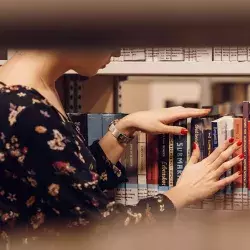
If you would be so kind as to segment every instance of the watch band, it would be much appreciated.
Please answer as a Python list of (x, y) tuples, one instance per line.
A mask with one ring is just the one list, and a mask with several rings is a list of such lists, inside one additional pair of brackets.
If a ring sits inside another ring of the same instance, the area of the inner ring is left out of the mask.
[(117, 129), (115, 125), (118, 121), (119, 120), (114, 120), (109, 126), (109, 130), (112, 134), (117, 140), (119, 143), (123, 143), (127, 144), (128, 143), (132, 140), (133, 140), (134, 137), (129, 137), (126, 135), (122, 133)]

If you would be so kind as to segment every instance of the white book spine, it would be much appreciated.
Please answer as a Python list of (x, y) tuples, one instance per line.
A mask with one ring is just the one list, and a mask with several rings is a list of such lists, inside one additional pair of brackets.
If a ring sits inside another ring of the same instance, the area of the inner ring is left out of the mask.
[(184, 50), (184, 61), (190, 61), (190, 48), (185, 47)]
[(132, 50), (132, 60), (135, 61), (144, 61), (146, 60), (146, 56), (145, 49), (141, 48), (135, 48), (133, 49)]
[(158, 61), (171, 61), (172, 59), (172, 49), (170, 48), (159, 48)]
[(143, 132), (139, 132), (138, 135), (138, 198), (139, 200), (143, 199), (147, 197), (147, 185), (146, 166), (146, 134)]
[(238, 47), (238, 61), (240, 62), (244, 62), (248, 60), (247, 58), (248, 50), (247, 52), (247, 47)]
[(196, 48), (192, 48), (191, 46), (190, 51), (190, 61), (194, 61), (193, 62), (198, 60), (196, 58), (197, 50)]
[(213, 50), (213, 61), (222, 61), (222, 47), (214, 47)]
[[(250, 60), (250, 47), (247, 47), (247, 52), (248, 56), (247, 57), (249, 62)], [(249, 99), (248, 98), (248, 100), (249, 100)]]
[[(232, 210), (233, 208), (233, 187), (232, 185), (228, 185), (226, 188), (225, 203), (225, 209), (228, 210)], [(227, 138), (225, 139), (233, 138), (234, 134), (234, 130), (233, 132), (234, 126), (234, 121), (232, 117), (228, 117), (228, 119), (226, 121), (227, 125), (227, 129), (226, 134)], [(232, 169), (231, 169), (226, 172), (226, 177), (231, 176), (233, 172)], [(231, 156), (230, 159), (232, 158)]]
[(230, 61), (230, 47), (222, 46), (222, 61)]
[(207, 61), (212, 61), (212, 48), (210, 47), (200, 47), (202, 48), (197, 48), (196, 51), (196, 61), (200, 62)]
[(132, 55), (132, 49), (130, 48), (124, 48), (124, 61), (132, 61), (133, 60)]
[[(222, 118), (220, 118), (217, 124), (218, 126), (218, 147), (223, 144), (226, 139), (227, 136), (226, 131), (226, 123), (224, 117)], [(215, 209), (218, 210), (223, 210), (224, 208), (225, 200), (225, 196), (223, 188), (222, 190), (218, 191), (215, 195)]]
[(146, 61), (149, 62), (153, 62), (153, 48), (146, 48)]
[(153, 48), (153, 60), (154, 62), (158, 62), (159, 58), (159, 48)]
[(173, 47), (171, 51), (171, 60), (174, 61), (184, 61), (184, 48), (180, 47)]
[(238, 59), (238, 51), (237, 47), (230, 47), (230, 61), (237, 61)]

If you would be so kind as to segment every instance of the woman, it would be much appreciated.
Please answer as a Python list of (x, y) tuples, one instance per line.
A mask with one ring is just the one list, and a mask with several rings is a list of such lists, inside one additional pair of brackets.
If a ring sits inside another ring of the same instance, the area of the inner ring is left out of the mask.
[[(135, 207), (125, 207), (108, 201), (103, 190), (116, 187), (119, 183), (126, 180), (124, 169), (118, 161), (126, 145), (126, 140), (121, 141), (110, 131), (99, 141), (95, 142), (89, 149), (85, 146), (84, 140), (66, 114), (60, 101), (55, 88), (55, 80), (67, 70), (72, 69), (85, 76), (90, 77), (96, 74), (98, 70), (108, 64), (112, 55), (112, 51), (104, 50), (69, 51), (35, 50), (19, 52), (8, 61), (0, 70), (0, 80), (2, 84), (0, 91), (0, 189), (0, 204), (2, 239), (9, 243), (11, 234), (18, 244), (25, 238), (24, 243), (29, 243), (38, 236), (53, 232), (58, 235), (63, 232), (70, 233), (73, 229), (86, 228), (96, 230), (99, 225), (120, 226), (124, 227), (143, 223), (165, 217), (171, 210), (180, 209), (187, 205), (205, 198), (211, 195), (237, 179), (242, 174), (238, 172), (221, 180), (220, 176), (226, 171), (242, 160), (242, 155), (229, 160), (230, 156), (241, 146), (241, 142), (231, 138), (218, 148), (205, 160), (198, 162), (199, 154), (199, 148), (195, 144), (191, 158), (176, 186), (164, 194), (142, 200)], [(199, 117), (208, 114), (210, 110), (176, 107), (172, 108), (138, 112), (127, 116), (111, 126), (127, 139), (132, 139), (135, 131), (143, 131), (147, 133), (160, 133), (187, 134), (187, 129), (166, 125), (179, 119), (190, 117)]]

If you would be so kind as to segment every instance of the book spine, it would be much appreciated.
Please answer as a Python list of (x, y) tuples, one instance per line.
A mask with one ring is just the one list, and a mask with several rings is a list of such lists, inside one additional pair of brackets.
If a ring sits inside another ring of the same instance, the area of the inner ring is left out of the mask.
[(247, 53), (248, 55), (247, 56), (249, 62), (250, 60), (250, 47), (247, 47)]
[(230, 61), (237, 61), (238, 59), (238, 55), (237, 57), (238, 51), (237, 47), (230, 47)]
[(174, 47), (172, 48), (171, 49), (171, 60), (174, 61), (184, 61), (184, 49), (181, 47)]
[(125, 48), (123, 49), (124, 55), (124, 61), (132, 61), (133, 57), (132, 59), (132, 49), (130, 48)]
[(159, 48), (153, 48), (153, 60), (154, 62), (158, 62), (159, 60)]
[(162, 134), (158, 136), (158, 147), (159, 155), (158, 153), (159, 162), (158, 160), (159, 172), (159, 185), (158, 190), (159, 188), (159, 193), (163, 193), (167, 191), (169, 188), (169, 135), (167, 134)]
[[(201, 118), (203, 119), (204, 127), (204, 158), (208, 157), (212, 152), (212, 118)], [(213, 210), (214, 208), (214, 195), (203, 200), (203, 209), (209, 210)]]
[(87, 132), (88, 142), (88, 146), (92, 145), (94, 141), (99, 140), (102, 136), (102, 115), (100, 114), (87, 114), (87, 126), (88, 130)]
[[(226, 139), (226, 123), (224, 119), (217, 122), (218, 142), (218, 146), (222, 145)], [(215, 195), (215, 209), (218, 210), (223, 210), (225, 205), (225, 189), (220, 189)], [(221, 180), (224, 176), (225, 178), (225, 174), (224, 174), (221, 176)]]
[(139, 132), (138, 135), (138, 144), (137, 142), (138, 148), (138, 198), (139, 200), (143, 199), (147, 197), (147, 178), (146, 173), (147, 175), (146, 166), (146, 134), (143, 132)]
[(191, 118), (187, 118), (187, 127), (188, 131), (187, 136), (187, 163), (189, 162), (192, 152), (191, 137)]
[(223, 46), (222, 49), (222, 61), (230, 61), (230, 47)]
[[(103, 136), (107, 133), (109, 124), (114, 120), (123, 118), (126, 115), (124, 114), (118, 113), (116, 114), (103, 114)], [(121, 204), (126, 205), (126, 184), (124, 183), (122, 183), (118, 185), (115, 191), (115, 198), (116, 202)], [(124, 151), (120, 159), (121, 164), (127, 169), (127, 168), (129, 165), (128, 159), (130, 158), (130, 154), (129, 150), (130, 150), (129, 144)], [(108, 190), (109, 195), (111, 196), (113, 191), (114, 190)], [(137, 177), (137, 172), (136, 175)]]
[[(204, 131), (203, 120), (200, 118), (193, 118), (191, 121), (191, 140), (192, 146), (195, 142), (199, 147), (200, 151), (200, 160), (202, 160), (204, 156)], [(190, 206), (192, 208), (201, 209), (202, 207), (202, 202), (198, 202)]]
[[(225, 191), (226, 191), (225, 198), (225, 210), (232, 210), (233, 208), (233, 183), (232, 183), (228, 185), (227, 184)], [(232, 138), (234, 137), (233, 118), (228, 118), (227, 121), (227, 132), (226, 130), (227, 135), (227, 139)], [(226, 177), (228, 177), (232, 175), (233, 174), (233, 170), (231, 167), (226, 173)], [(232, 159), (232, 157), (229, 158)]]
[(157, 138), (159, 138), (155, 135), (149, 134), (147, 134), (147, 171), (151, 172), (150, 173), (150, 178), (147, 178), (147, 193), (148, 197), (154, 196), (158, 194), (158, 174), (159, 176), (158, 169), (158, 143)]
[(174, 180), (173, 176), (174, 168), (174, 143), (173, 134), (169, 134), (169, 189), (171, 189), (174, 185)]
[(146, 48), (146, 61), (149, 62), (153, 62), (153, 48)]
[(249, 158), (250, 154), (250, 139), (249, 141), (250, 135), (250, 121), (248, 121), (248, 133), (247, 131), (248, 135), (248, 146), (247, 144), (248, 148), (247, 152), (248, 154), (248, 206), (250, 209), (250, 176), (249, 172), (250, 174), (250, 168), (249, 170), (250, 166), (250, 156)]
[[(233, 190), (233, 210), (242, 210), (243, 208), (243, 179), (241, 175), (234, 183)], [(234, 135), (235, 141), (243, 141), (243, 133), (242, 135), (243, 129), (243, 122), (242, 118), (234, 118)], [(234, 172), (241, 171), (243, 174), (243, 165), (241, 161), (239, 164), (237, 164), (234, 168)], [(241, 146), (233, 155), (233, 157), (235, 157), (243, 153), (242, 147)]]
[(222, 61), (222, 47), (214, 47), (213, 50), (213, 61)]
[(247, 147), (248, 143), (248, 130), (247, 132), (248, 126), (249, 108), (249, 102), (243, 102), (243, 143), (242, 147), (244, 156), (243, 165), (243, 210), (247, 210), (248, 208), (248, 151)]
[(141, 48), (136, 48), (132, 49), (132, 60), (135, 61), (145, 61), (146, 59), (145, 49)]
[(196, 51), (196, 61), (202, 61), (200, 62), (204, 61), (202, 62), (207, 61), (212, 61), (213, 54), (212, 52), (212, 48), (210, 47), (203, 47), (205, 48), (200, 47), (202, 48), (197, 48)]
[(135, 205), (137, 204), (139, 200), (138, 181), (138, 156), (137, 152), (138, 146), (138, 139), (137, 134), (134, 139), (127, 145), (127, 156), (126, 160), (127, 164), (126, 165), (126, 169), (128, 181), (126, 185), (125, 195), (126, 205)]
[[(187, 162), (187, 136), (185, 135), (174, 135), (174, 164), (173, 181), (174, 186), (176, 186), (177, 182), (185, 167)], [(187, 128), (187, 120), (185, 119), (181, 120), (180, 120), (174, 123), (175, 126), (180, 126), (186, 128)]]
[(214, 151), (218, 146), (218, 129), (217, 122), (212, 122), (212, 150)]
[(237, 53), (238, 57), (238, 61), (241, 62), (247, 61), (247, 56), (248, 52), (247, 51), (247, 47), (238, 47), (238, 55)]
[(190, 48), (185, 47), (184, 50), (184, 61), (190, 61)]
[(159, 48), (158, 61), (171, 61), (172, 59), (172, 51), (170, 47), (168, 48)]

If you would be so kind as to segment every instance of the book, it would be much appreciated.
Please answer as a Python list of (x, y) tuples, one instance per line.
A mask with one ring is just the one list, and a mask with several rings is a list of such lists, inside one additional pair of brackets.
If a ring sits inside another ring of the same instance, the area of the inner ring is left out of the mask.
[(146, 198), (147, 198), (147, 173), (146, 168), (147, 170), (146, 153), (146, 135), (145, 133), (140, 131), (138, 134), (138, 199), (140, 200)]
[[(176, 185), (176, 184), (184, 169), (187, 163), (187, 136), (185, 135), (175, 135), (173, 136), (174, 142), (174, 164), (173, 179), (173, 183), (175, 187)], [(187, 128), (187, 119), (184, 119), (182, 120), (177, 121), (173, 124), (176, 126)]]
[(158, 135), (158, 157), (159, 177), (159, 185), (158, 189), (159, 193), (165, 193), (169, 188), (169, 135), (167, 134), (160, 134), (162, 135)]
[[(243, 179), (241, 175), (234, 183), (233, 188), (233, 210), (242, 210), (243, 208)], [(235, 141), (243, 141), (243, 118), (241, 117), (234, 117), (234, 135)], [(236, 165), (233, 169), (234, 172), (241, 171), (243, 174), (243, 165), (241, 161), (240, 163)], [(235, 157), (243, 153), (242, 147), (241, 146), (233, 155), (233, 157)]]
[[(128, 181), (125, 186), (125, 195), (126, 205), (135, 205), (138, 203), (139, 199), (138, 178), (138, 174), (139, 170), (138, 165), (138, 151), (137, 153), (138, 147), (138, 135), (135, 135), (135, 138), (127, 145), (126, 152), (127, 155), (126, 160), (126, 170)], [(143, 166), (143, 162), (139, 162), (142, 164)]]
[[(232, 210), (233, 208), (233, 183), (232, 183), (228, 185), (227, 185), (225, 189), (226, 194), (225, 195), (225, 210)], [(234, 121), (233, 117), (229, 116), (226, 119), (226, 139), (233, 138), (234, 136)], [(226, 177), (228, 177), (232, 175), (233, 173), (233, 169), (231, 168), (226, 171)], [(228, 158), (231, 159), (232, 159), (232, 157)]]
[(158, 179), (159, 175), (158, 158), (158, 136), (156, 135), (151, 134), (147, 134), (147, 176), (148, 174), (147, 180), (147, 193), (148, 197), (154, 196), (158, 194), (158, 186), (159, 181)]
[(247, 210), (248, 208), (248, 147), (248, 125), (250, 109), (249, 104), (250, 106), (249, 102), (245, 101), (243, 103), (243, 143), (242, 148), (244, 156), (243, 165), (243, 206), (243, 210)]

